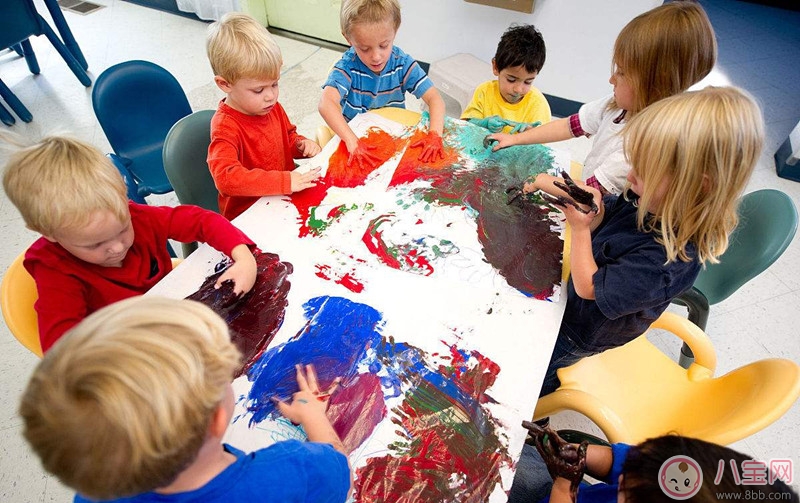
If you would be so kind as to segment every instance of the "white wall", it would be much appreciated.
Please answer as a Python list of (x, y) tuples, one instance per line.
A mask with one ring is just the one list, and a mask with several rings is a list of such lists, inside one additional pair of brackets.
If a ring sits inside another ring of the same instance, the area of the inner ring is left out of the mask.
[(611, 57), (614, 41), (621, 28), (633, 17), (662, 3), (662, 0), (536, 0), (533, 14), (528, 14), (456, 0), (401, 0), (403, 21), (395, 41), (398, 46), (418, 60), (433, 62), (461, 52), (470, 53), (487, 62), (491, 61), (502, 33), (512, 23), (534, 24), (542, 33), (547, 47), (547, 58), (544, 66), (534, 84), (544, 93), (581, 102), (592, 101), (612, 91), (608, 80), (611, 69)]

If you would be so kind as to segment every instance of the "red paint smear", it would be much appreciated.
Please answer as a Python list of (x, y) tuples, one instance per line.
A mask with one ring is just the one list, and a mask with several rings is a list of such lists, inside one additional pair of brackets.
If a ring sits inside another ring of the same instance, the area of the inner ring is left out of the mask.
[(331, 280), (334, 276), (334, 282), (343, 286), (354, 293), (360, 293), (364, 290), (364, 286), (362, 282), (352, 274), (349, 272), (340, 276), (336, 274), (330, 274), (333, 272), (331, 267), (327, 265), (316, 264), (315, 266), (316, 270), (315, 275), (325, 280)]
[(426, 136), (427, 132), (418, 129), (412, 136), (409, 141), (409, 145), (393, 175), (392, 179), (389, 185), (394, 186), (412, 182), (421, 177), (434, 181), (439, 178), (446, 178), (452, 176), (452, 168), (460, 163), (460, 158), (457, 150), (444, 144), (444, 158), (425, 163), (419, 162), (419, 157), (422, 151), (422, 147), (410, 147), (414, 144)]
[(390, 219), (392, 215), (381, 215), (372, 221), (362, 237), (362, 240), (370, 252), (375, 255), (385, 264), (395, 269), (401, 269), (401, 264), (398, 259), (389, 253), (382, 236), (382, 231), (377, 230), (380, 225)]
[(208, 306), (225, 320), (230, 330), (231, 339), (243, 354), (243, 366), (236, 372), (235, 377), (242, 375), (263, 352), (278, 330), (283, 322), (290, 284), (286, 277), (294, 271), (291, 263), (281, 262), (278, 254), (255, 252), (257, 268), (256, 282), (250, 292), (240, 297), (233, 294), (233, 281), (227, 281), (218, 289), (213, 288), (223, 270), (207, 278), (197, 292), (186, 298), (198, 301)]
[(423, 275), (428, 276), (433, 275), (434, 269), (426, 257), (418, 254), (418, 250), (412, 248), (403, 258), (407, 265), (411, 268), (417, 270), (423, 270), (425, 271)]
[(290, 200), (299, 213), (300, 228), (299, 237), (306, 237), (310, 232), (308, 221), (310, 216), (311, 208), (317, 206), (324, 200), (329, 187), (356, 187), (363, 184), (370, 173), (388, 160), (398, 151), (405, 140), (393, 137), (388, 133), (377, 128), (369, 128), (362, 140), (375, 149), (369, 152), (378, 159), (372, 163), (359, 166), (347, 166), (348, 153), (345, 142), (340, 142), (337, 148), (330, 157), (325, 177), (317, 182), (316, 186), (291, 194)]
[(472, 395), (482, 403), (489, 401), (493, 402), (485, 392), (492, 386), (493, 386), (500, 371), (499, 365), (483, 355), (477, 352), (473, 352), (469, 354), (470, 360), (477, 360), (477, 365), (467, 365), (467, 357), (454, 345), (450, 347), (450, 358), (452, 366), (449, 370), (446, 366), (439, 366), (440, 373), (445, 374), (450, 373), (458, 384), (459, 387)]
[(340, 387), (331, 397), (327, 414), (333, 426), (343, 443), (346, 451), (351, 452), (363, 443), (373, 432), (375, 428), (385, 417), (387, 413), (379, 376), (372, 374), (360, 374), (347, 383), (347, 387)]

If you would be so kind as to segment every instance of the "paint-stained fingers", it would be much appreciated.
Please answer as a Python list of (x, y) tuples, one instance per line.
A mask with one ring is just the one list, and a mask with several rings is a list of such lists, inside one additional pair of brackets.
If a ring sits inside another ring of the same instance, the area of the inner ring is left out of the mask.
[(319, 395), (319, 388), (317, 376), (313, 365), (308, 363), (305, 367), (306, 371), (306, 378), (308, 385), (308, 389), (312, 391), (314, 395)]
[(338, 377), (333, 380), (330, 387), (323, 393), (326, 395), (331, 395), (337, 390), (340, 385), (341, 381), (341, 377)]
[(305, 375), (304, 374), (302, 366), (300, 364), (296, 364), (296, 377), (300, 391), (309, 391), (309, 385)]

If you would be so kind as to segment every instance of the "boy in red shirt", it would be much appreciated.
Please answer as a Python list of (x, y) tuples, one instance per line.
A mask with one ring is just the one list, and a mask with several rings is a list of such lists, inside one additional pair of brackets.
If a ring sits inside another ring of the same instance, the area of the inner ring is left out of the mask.
[(120, 300), (145, 293), (173, 268), (167, 248), (167, 240), (206, 242), (233, 259), (233, 263), (219, 279), (218, 284), (232, 279), (236, 293), (247, 293), (255, 283), (256, 263), (250, 248), (254, 243), (221, 215), (193, 206), (161, 207), (142, 205), (128, 201), (126, 185), (108, 158), (91, 145), (70, 138), (48, 137), (33, 146), (21, 149), (10, 158), (3, 177), (4, 188), (9, 198), (21, 213), (27, 227), (43, 235), (26, 252), (24, 266), (36, 282), (39, 297), (35, 304), (42, 350), (46, 351), (68, 330), (94, 311)]
[(320, 174), (319, 168), (303, 173), (295, 171), (294, 158), (311, 157), (320, 152), (321, 148), (317, 143), (298, 134), (278, 101), (278, 84), (282, 62), (280, 49), (265, 28), (252, 18), (242, 13), (229, 13), (209, 27), (207, 50), (210, 63), (215, 74), (214, 81), (227, 96), (220, 103), (211, 123), (211, 140), (207, 162), (219, 194), (218, 202), (222, 215), (229, 219), (235, 218), (262, 196), (288, 194), (311, 187)]

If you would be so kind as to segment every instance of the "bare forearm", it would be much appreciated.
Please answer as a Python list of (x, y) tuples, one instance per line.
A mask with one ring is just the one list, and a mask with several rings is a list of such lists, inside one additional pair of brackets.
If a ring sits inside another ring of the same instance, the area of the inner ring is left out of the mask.
[(570, 488), (570, 482), (566, 479), (559, 477), (557, 477), (554, 481), (551, 491), (550, 498), (550, 502), (555, 503), (573, 503)]
[(349, 455), (338, 435), (333, 428), (330, 422), (325, 415), (308, 419), (301, 423), (308, 437), (309, 441), (330, 444), (338, 451), (347, 456)]
[(572, 231), (570, 254), (570, 266), (573, 283), (578, 296), (584, 299), (591, 300), (595, 299), (595, 290), (593, 282), (593, 275), (597, 272), (598, 268), (593, 256), (591, 240), (591, 233), (588, 227), (577, 228), (573, 226)]
[(587, 450), (586, 463), (587, 473), (593, 477), (598, 478), (606, 478), (610, 472), (613, 465), (613, 453), (610, 447), (598, 445), (589, 445)]
[(564, 118), (554, 120), (550, 122), (514, 135), (514, 142), (517, 144), (540, 144), (566, 140), (573, 137), (571, 132), (568, 118)]
[(442, 137), (443, 133), (445, 109), (445, 105), (441, 96), (435, 88), (431, 88), (422, 96), (429, 109), (430, 125), (429, 130), (436, 133)]
[(352, 130), (343, 115), (340, 105), (323, 94), (318, 110), (323, 119), (326, 123), (333, 131), (337, 135), (345, 142), (351, 152), (355, 149), (355, 145), (358, 143), (358, 138)]

